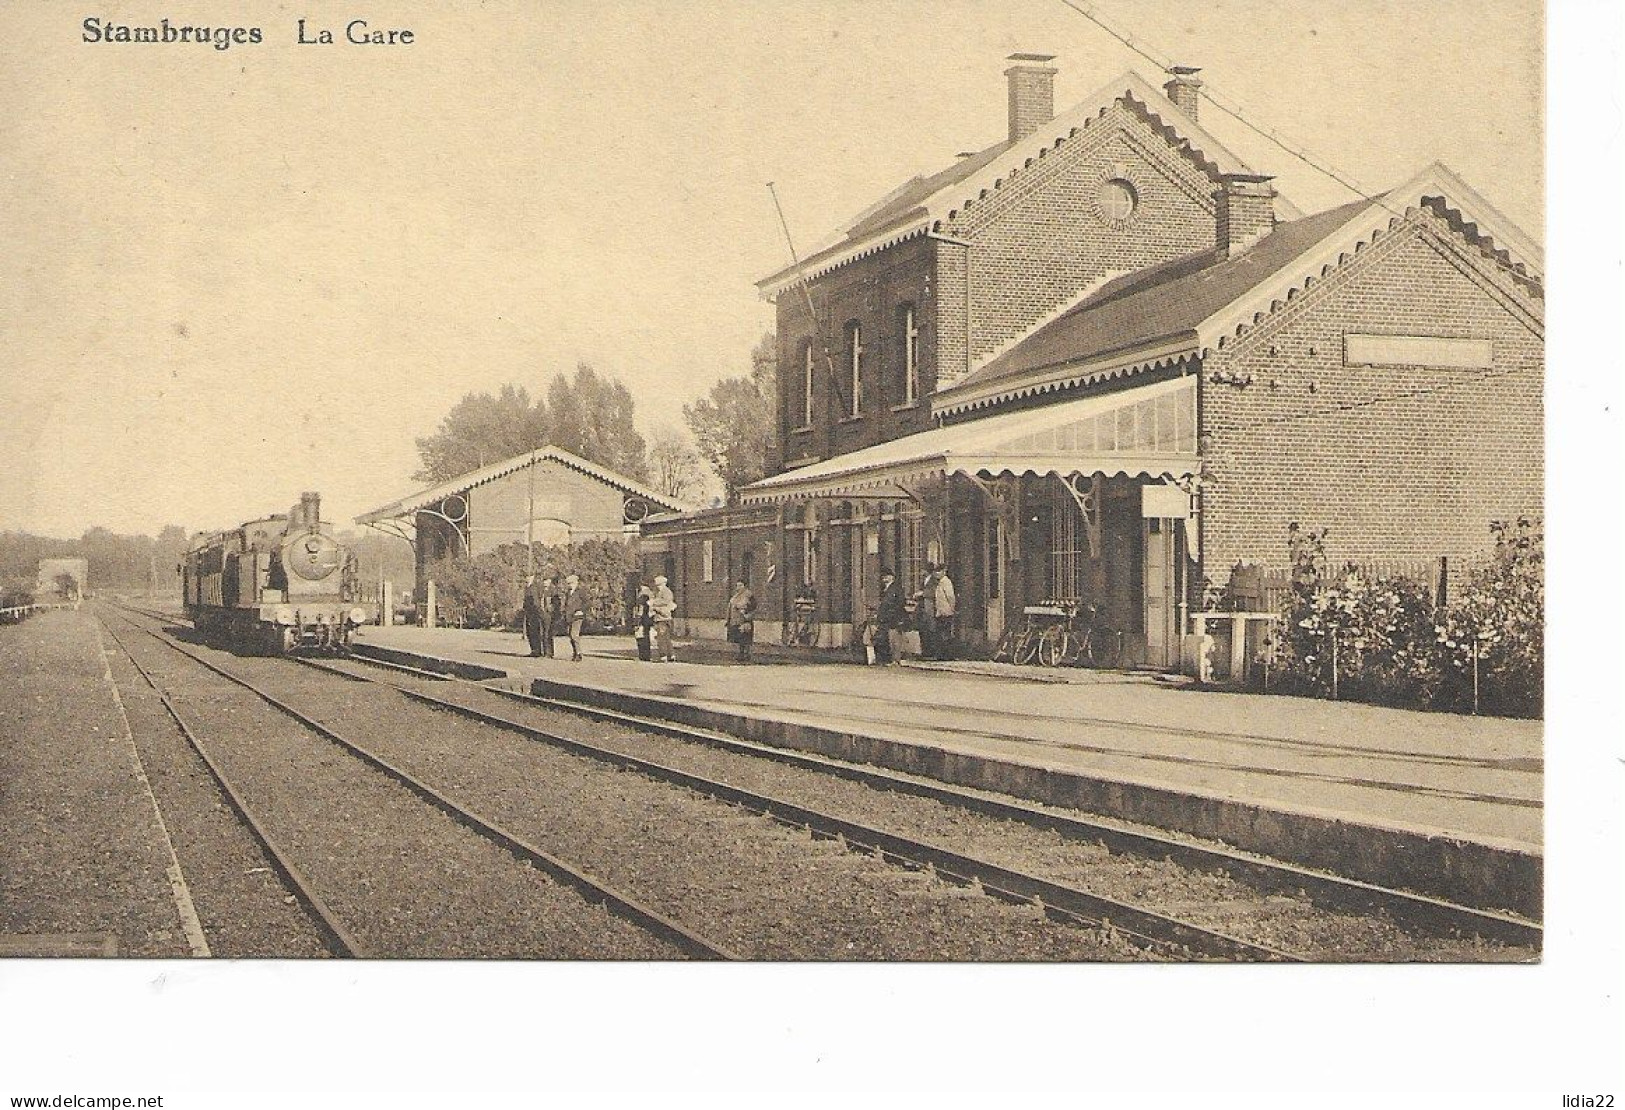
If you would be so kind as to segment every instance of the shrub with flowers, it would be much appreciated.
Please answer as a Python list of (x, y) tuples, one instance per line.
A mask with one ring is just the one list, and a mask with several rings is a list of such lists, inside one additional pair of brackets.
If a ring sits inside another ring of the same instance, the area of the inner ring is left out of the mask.
[(1390, 704), (1426, 704), (1439, 684), (1438, 669), (1433, 657), (1434, 622), (1433, 600), (1426, 584), (1405, 576), (1374, 577), (1349, 564), (1334, 573), (1328, 567), (1324, 545), (1327, 530), (1307, 531), (1294, 524), (1288, 529), (1293, 568), (1292, 583), (1280, 646), (1287, 684), (1315, 694)]
[(1491, 561), (1475, 570), (1436, 626), (1436, 651), (1444, 680), (1437, 699), (1441, 708), (1468, 710), (1514, 716), (1537, 717), (1543, 713), (1544, 659), (1544, 545), (1541, 521), (1521, 516), (1516, 521), (1494, 523), (1495, 549)]
[(1446, 608), (1437, 608), (1429, 584), (1404, 575), (1372, 576), (1349, 564), (1334, 572), (1325, 555), (1326, 531), (1289, 526), (1293, 583), (1279, 632), (1272, 639), (1277, 683), (1301, 693), (1411, 707), (1538, 717), (1542, 706), (1544, 605), (1543, 550), (1540, 521), (1522, 517), (1517, 522), (1492, 524), (1496, 545), (1494, 559), (1471, 573), (1465, 586)]

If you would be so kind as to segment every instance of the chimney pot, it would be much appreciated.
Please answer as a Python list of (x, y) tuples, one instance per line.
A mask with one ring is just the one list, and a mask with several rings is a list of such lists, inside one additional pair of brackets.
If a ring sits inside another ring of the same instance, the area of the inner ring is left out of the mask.
[(1174, 66), (1167, 71), (1171, 77), (1163, 86), (1166, 96), (1193, 121), (1198, 121), (1200, 93), (1203, 83), (1197, 75), (1200, 71), (1200, 67)]
[(1272, 177), (1265, 175), (1232, 173), (1222, 176), (1220, 189), (1216, 192), (1216, 243), (1223, 257), (1233, 257), (1243, 252), (1272, 230), (1275, 222), (1274, 203), (1276, 192), (1271, 183)]
[(1008, 105), (1009, 139), (1014, 142), (1030, 135), (1054, 116), (1053, 80), (1057, 70), (1048, 64), (1056, 55), (1028, 53), (1016, 53), (1007, 58), (1012, 64), (1005, 72), (1008, 83)]

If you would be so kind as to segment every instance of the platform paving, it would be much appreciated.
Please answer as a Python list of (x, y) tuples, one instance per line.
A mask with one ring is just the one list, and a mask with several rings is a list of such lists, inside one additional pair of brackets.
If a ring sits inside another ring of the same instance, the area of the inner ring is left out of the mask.
[[(800, 663), (778, 658), (746, 666), (728, 660), (726, 644), (678, 645), (679, 663), (638, 662), (627, 638), (591, 638), (584, 662), (529, 658), (521, 636), (504, 632), (398, 627), (365, 629), (363, 643), (482, 667), (520, 683), (564, 683), (673, 714), (723, 725), (732, 717), (782, 724), (775, 734), (798, 746), (843, 746), (867, 758), (999, 787), (1046, 800), (1036, 782), (1062, 779), (1085, 807), (1179, 826), (1181, 814), (1209, 813), (1183, 829), (1267, 851), (1275, 840), (1290, 858), (1292, 839), (1348, 839), (1344, 852), (1403, 854), (1406, 869), (1481, 867), (1458, 856), (1476, 850), (1499, 861), (1480, 878), (1486, 886), (1509, 880), (1505, 860), (1537, 887), (1542, 838), (1542, 723), (1415, 712), (1354, 704), (1213, 690), (1144, 673), (1074, 672), (1075, 682), (1029, 681), (981, 664), (886, 668), (834, 662)], [(1433, 859), (1425, 853), (1441, 842), (1457, 853)], [(1538, 904), (1538, 889), (1502, 904)]]

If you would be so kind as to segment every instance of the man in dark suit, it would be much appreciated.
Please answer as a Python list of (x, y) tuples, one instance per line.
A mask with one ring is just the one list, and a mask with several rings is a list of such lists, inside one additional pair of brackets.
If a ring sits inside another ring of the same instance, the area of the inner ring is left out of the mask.
[(572, 651), (572, 661), (581, 661), (583, 657), (581, 649), (581, 639), (584, 621), (590, 604), (590, 598), (577, 575), (571, 574), (566, 577), (566, 595), (563, 602), (563, 615), (567, 625)]
[(882, 665), (896, 663), (900, 655), (900, 631), (905, 615), (902, 589), (894, 573), (888, 568), (881, 570), (881, 592), (878, 600), (873, 643), (875, 662)]
[(529, 645), (531, 657), (540, 657), (543, 653), (543, 633), (546, 605), (546, 596), (544, 588), (537, 580), (535, 574), (527, 574), (525, 580), (522, 609), (524, 630)]

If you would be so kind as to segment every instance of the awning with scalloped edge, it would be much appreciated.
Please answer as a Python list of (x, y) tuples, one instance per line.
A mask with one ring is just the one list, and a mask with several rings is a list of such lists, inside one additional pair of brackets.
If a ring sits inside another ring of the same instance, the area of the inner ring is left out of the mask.
[(934, 429), (818, 462), (756, 482), (740, 491), (744, 504), (859, 495), (898, 490), (899, 485), (950, 474), (964, 474), (991, 478), (1003, 475), (1093, 475), (1168, 478), (1193, 476), (1198, 470), (1195, 413), (1196, 379), (1188, 375), (1124, 390)]

